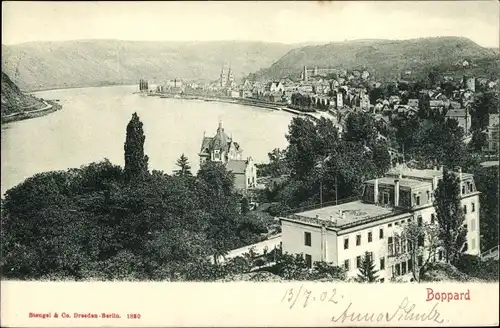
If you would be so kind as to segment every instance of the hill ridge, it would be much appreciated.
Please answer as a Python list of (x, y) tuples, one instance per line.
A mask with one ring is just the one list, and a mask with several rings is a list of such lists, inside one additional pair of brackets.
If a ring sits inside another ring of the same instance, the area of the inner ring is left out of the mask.
[(292, 49), (270, 66), (255, 73), (257, 80), (282, 78), (293, 74), (298, 75), (304, 66), (313, 67), (324, 67), (348, 69), (366, 69), (374, 75), (383, 78), (398, 74), (405, 70), (425, 70), (432, 66), (443, 66), (443, 70), (453, 69), (452, 65), (461, 60), (481, 59), (488, 58), (498, 60), (498, 54), (487, 48), (483, 48), (466, 37), (439, 37), (419, 38), (404, 40), (386, 40), (382, 39), (368, 40), (364, 39), (341, 42), (334, 42), (316, 46), (308, 46)]

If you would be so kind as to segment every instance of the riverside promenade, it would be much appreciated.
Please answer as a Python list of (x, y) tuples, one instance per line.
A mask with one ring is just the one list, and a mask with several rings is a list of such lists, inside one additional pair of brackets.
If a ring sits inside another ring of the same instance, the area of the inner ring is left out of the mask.
[[(280, 110), (299, 116), (303, 116), (311, 118), (314, 120), (318, 120), (322, 117), (328, 118), (336, 123), (337, 119), (334, 115), (328, 112), (304, 112), (290, 108), (285, 104), (273, 103), (251, 98), (242, 98), (220, 97), (189, 95), (177, 95), (165, 93), (150, 92), (146, 94), (142, 93), (144, 95), (163, 98), (171, 98), (193, 100), (211, 101), (215, 102), (239, 104), (242, 105), (255, 107), (266, 108), (272, 110)], [(139, 92), (135, 92), (135, 94), (142, 94)]]

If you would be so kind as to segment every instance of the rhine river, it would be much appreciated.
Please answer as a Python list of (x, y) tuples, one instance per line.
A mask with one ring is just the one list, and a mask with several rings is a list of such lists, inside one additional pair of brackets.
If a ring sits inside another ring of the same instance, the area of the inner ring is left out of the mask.
[(187, 156), (195, 174), (199, 167), (198, 155), (204, 131), (208, 137), (215, 134), (219, 121), (223, 121), (225, 132), (241, 145), (244, 158), (250, 156), (257, 162), (268, 161), (267, 153), (276, 148), (285, 148), (287, 144), (285, 136), (288, 130), (288, 126), (293, 116), (285, 112), (234, 104), (153, 97), (144, 97), (132, 93), (137, 90), (137, 86), (114, 86), (107, 87), (54, 90), (37, 92), (35, 96), (47, 99), (59, 99), (63, 109), (45, 116), (1, 125), (1, 194), (36, 173), (57, 170), (65, 170), (107, 158), (114, 164), (124, 166), (124, 146), (126, 126), (133, 113), (137, 112), (144, 125), (145, 141), (145, 152), (149, 157), (149, 169), (161, 170), (170, 174), (175, 168), (175, 163), (182, 153)]

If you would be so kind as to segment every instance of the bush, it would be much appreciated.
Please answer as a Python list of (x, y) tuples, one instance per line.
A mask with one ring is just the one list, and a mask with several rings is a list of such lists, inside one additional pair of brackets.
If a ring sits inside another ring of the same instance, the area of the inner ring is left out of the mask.
[(456, 265), (457, 269), (462, 272), (472, 277), (481, 279), (489, 281), (499, 281), (499, 260), (490, 259), (482, 261), (479, 257), (470, 255), (463, 255), (460, 259)]
[(290, 208), (284, 204), (278, 203), (279, 204), (274, 204), (269, 207), (268, 209), (268, 213), (273, 216), (275, 217), (278, 216), (282, 216), (286, 211), (290, 210)]

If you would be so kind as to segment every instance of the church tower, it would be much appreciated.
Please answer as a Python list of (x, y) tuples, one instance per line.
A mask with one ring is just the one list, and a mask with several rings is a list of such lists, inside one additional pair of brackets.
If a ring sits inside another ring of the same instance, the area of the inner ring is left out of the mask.
[(227, 80), (227, 86), (228, 88), (232, 88), (234, 85), (234, 78), (233, 74), (231, 70), (231, 62), (229, 65)]
[(220, 77), (220, 87), (222, 88), (226, 87), (227, 81), (227, 77), (224, 72), (224, 65), (222, 64), (221, 72)]

